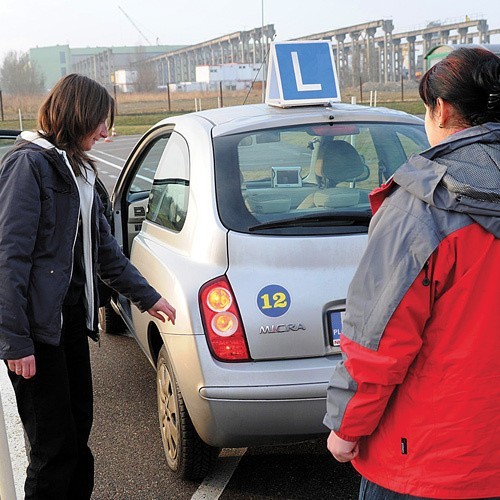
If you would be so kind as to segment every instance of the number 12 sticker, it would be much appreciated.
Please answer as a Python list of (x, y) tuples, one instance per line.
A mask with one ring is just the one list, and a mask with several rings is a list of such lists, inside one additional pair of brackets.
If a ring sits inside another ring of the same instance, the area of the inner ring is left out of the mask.
[(273, 285), (269, 285), (261, 289), (257, 297), (257, 304), (260, 311), (267, 316), (272, 317), (279, 317), (287, 312), (291, 303), (291, 298), (289, 292), (284, 287), (274, 284)]

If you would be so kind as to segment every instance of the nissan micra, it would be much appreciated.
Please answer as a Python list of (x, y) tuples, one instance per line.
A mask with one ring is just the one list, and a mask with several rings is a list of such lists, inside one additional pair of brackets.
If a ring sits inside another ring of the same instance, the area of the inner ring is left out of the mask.
[(103, 313), (103, 328), (117, 334), (124, 322), (157, 372), (158, 415), (168, 466), (184, 478), (203, 478), (216, 459), (220, 448), (282, 443), (312, 438), (328, 431), (322, 422), (325, 412), (326, 388), (335, 364), (341, 359), (339, 340), (348, 286), (364, 249), (370, 219), (369, 192), (386, 181), (408, 156), (428, 147), (422, 119), (400, 112), (338, 103), (327, 106), (273, 107), (264, 104), (214, 109), (165, 119), (149, 130), (135, 146), (119, 178), (111, 200), (113, 229), (126, 254), (155, 288), (177, 308), (177, 324), (163, 323), (141, 313), (123, 297), (115, 294)]

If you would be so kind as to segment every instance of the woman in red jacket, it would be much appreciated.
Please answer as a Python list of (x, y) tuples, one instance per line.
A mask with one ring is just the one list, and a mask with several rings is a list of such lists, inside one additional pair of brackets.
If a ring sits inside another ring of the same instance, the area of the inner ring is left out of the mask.
[(426, 72), (420, 84), (420, 94), (426, 107), (425, 127), (431, 148), (410, 158), (394, 175), (388, 184), (370, 195), (374, 215), (370, 228), (368, 246), (349, 290), (342, 340), (343, 361), (337, 365), (328, 389), (326, 424), (331, 430), (327, 449), (341, 462), (351, 461), (362, 476), (360, 500), (429, 498), (450, 499), (494, 498), (500, 496), (500, 366), (499, 359), (500, 336), (500, 58), (485, 49), (457, 49)]

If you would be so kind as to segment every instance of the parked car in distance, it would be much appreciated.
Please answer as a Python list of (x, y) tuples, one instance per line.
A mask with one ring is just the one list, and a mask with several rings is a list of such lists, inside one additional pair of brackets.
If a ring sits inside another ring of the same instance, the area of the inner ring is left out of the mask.
[(16, 139), (20, 132), (19, 130), (6, 130), (0, 129), (0, 161), (9, 149), (13, 146)]
[(291, 442), (315, 437), (328, 431), (322, 422), (325, 413), (326, 387), (336, 363), (340, 360), (339, 339), (348, 287), (366, 244), (370, 216), (368, 193), (385, 182), (410, 154), (428, 148), (422, 119), (401, 112), (338, 103), (327, 106), (306, 106), (282, 109), (262, 104), (201, 111), (160, 121), (141, 138), (128, 159), (112, 194), (112, 216), (115, 235), (132, 261), (155, 288), (177, 308), (177, 324), (163, 323), (137, 310), (124, 297), (114, 294), (103, 316), (103, 329), (116, 334), (126, 325), (157, 372), (158, 415), (168, 467), (185, 478), (199, 479), (207, 473), (222, 447), (240, 447)]

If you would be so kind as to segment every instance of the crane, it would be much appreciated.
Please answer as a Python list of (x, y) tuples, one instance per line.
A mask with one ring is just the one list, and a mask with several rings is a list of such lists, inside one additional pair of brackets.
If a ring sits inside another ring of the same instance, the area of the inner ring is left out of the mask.
[(118, 7), (130, 22), (149, 45), (151, 46), (152, 44), (149, 40), (139, 28), (125, 11), (119, 6)]

